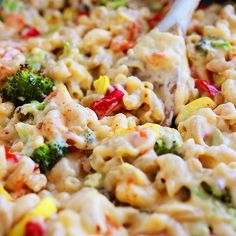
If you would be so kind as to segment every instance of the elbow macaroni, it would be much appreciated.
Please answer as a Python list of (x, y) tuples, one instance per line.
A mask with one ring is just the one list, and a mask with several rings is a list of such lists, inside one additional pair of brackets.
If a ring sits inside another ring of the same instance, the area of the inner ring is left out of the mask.
[[(104, 236), (139, 236), (143, 235), (182, 236), (196, 235), (205, 236), (236, 236), (236, 211), (236, 109), (235, 38), (236, 16), (233, 5), (222, 6), (214, 4), (204, 9), (195, 10), (186, 38), (171, 32), (161, 32), (155, 29), (151, 30), (150, 24), (159, 10), (168, 11), (162, 8), (166, 1), (126, 1), (117, 1), (125, 4), (114, 10), (110, 0), (108, 4), (99, 1), (27, 0), (20, 3), (21, 13), (0, 12), (4, 19), (0, 24), (0, 80), (3, 87), (5, 78), (17, 72), (22, 64), (36, 62), (41, 71), (55, 83), (55, 89), (40, 103), (35, 101), (18, 107), (0, 97), (0, 236), (23, 235), (27, 229), (26, 224), (33, 222), (41, 226), (45, 236)], [(41, 173), (40, 166), (30, 158), (35, 150), (45, 143), (54, 141), (62, 142), (68, 145), (69, 152), (61, 154), (59, 159), (46, 175)], [(194, 79), (205, 80), (217, 86), (217, 95), (212, 96), (207, 89), (194, 86)], [(22, 38), (22, 31), (36, 29), (40, 31), (40, 35)]]

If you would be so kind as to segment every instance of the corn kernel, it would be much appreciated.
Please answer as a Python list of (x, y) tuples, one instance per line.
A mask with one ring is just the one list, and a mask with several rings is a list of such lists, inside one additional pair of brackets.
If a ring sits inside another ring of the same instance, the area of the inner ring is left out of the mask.
[(95, 80), (93, 84), (95, 89), (96, 93), (101, 95), (105, 95), (109, 87), (110, 83), (109, 78), (106, 76), (100, 76), (99, 79)]

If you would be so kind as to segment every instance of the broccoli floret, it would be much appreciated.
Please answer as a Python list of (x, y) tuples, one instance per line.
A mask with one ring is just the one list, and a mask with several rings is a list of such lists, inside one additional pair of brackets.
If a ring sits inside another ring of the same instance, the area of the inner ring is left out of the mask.
[(50, 142), (46, 143), (34, 150), (34, 151), (31, 157), (39, 166), (41, 172), (46, 174), (47, 173), (51, 170), (54, 165), (64, 156), (68, 153), (68, 150), (69, 148), (67, 144), (63, 142), (53, 141), (55, 142)]
[(0, 90), (0, 92), (2, 96), (5, 100), (13, 102), (16, 106), (19, 106), (28, 103), (35, 100), (41, 102), (48, 94), (52, 92), (54, 87), (54, 83), (48, 78), (35, 72), (34, 72), (25, 66), (26, 67), (22, 66), (20, 70), (15, 74), (6, 78), (4, 87)]
[(155, 144), (154, 149), (157, 154), (157, 155), (161, 155), (169, 153), (178, 154), (179, 154), (178, 150), (177, 150), (179, 147), (176, 142), (177, 141), (172, 141), (174, 142), (170, 145), (167, 145), (163, 140), (159, 139), (160, 140), (157, 140)]

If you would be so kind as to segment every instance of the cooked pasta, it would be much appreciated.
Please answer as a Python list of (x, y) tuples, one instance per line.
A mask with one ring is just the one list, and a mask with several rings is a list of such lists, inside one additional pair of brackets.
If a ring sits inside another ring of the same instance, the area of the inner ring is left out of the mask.
[(194, 13), (185, 36), (181, 28), (163, 32), (155, 27), (169, 10), (173, 1), (107, 0), (96, 1), (86, 0), (77, 1), (53, 0), (2, 0), (0, 11), (0, 203), (0, 236), (85, 236), (89, 235), (120, 236), (236, 236), (236, 230), (236, 94), (236, 43), (235, 39), (236, 25), (235, 4), (220, 4), (200, 5)]

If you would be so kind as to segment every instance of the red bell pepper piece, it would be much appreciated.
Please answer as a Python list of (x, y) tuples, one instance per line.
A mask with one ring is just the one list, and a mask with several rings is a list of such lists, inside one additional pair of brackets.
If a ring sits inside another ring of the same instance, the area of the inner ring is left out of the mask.
[(7, 160), (10, 160), (14, 162), (14, 163), (18, 163), (20, 159), (19, 156), (15, 155), (16, 154), (9, 153), (9, 149), (11, 148), (5, 147), (6, 157)]
[(29, 28), (27, 28), (22, 31), (22, 38), (25, 39), (31, 38), (33, 37), (37, 37), (41, 35), (41, 33), (37, 28), (33, 27)]
[(164, 18), (165, 14), (159, 12), (157, 13), (152, 17), (148, 19), (147, 20), (147, 21), (151, 28), (155, 27), (160, 21)]
[(208, 6), (209, 8), (209, 3), (208, 5), (206, 1), (201, 1), (198, 7), (197, 6), (197, 10), (205, 10)]
[(124, 94), (122, 91), (115, 87), (113, 91), (107, 95), (93, 102), (93, 103), (90, 107), (97, 115), (99, 119), (101, 119), (105, 116), (111, 113), (114, 109), (121, 101), (124, 95)]
[(211, 97), (215, 97), (219, 92), (219, 91), (215, 86), (208, 82), (200, 79), (195, 79), (195, 87), (204, 92), (207, 92)]
[(77, 17), (85, 16), (89, 16), (89, 12), (85, 11), (81, 11), (83, 10), (79, 11), (78, 11), (77, 15), (79, 16)]
[(30, 221), (26, 224), (25, 228), (25, 232), (24, 236), (43, 236), (45, 232), (45, 227), (44, 225), (37, 222)]
[(39, 170), (39, 166), (37, 165), (36, 164), (33, 171), (36, 172)]

